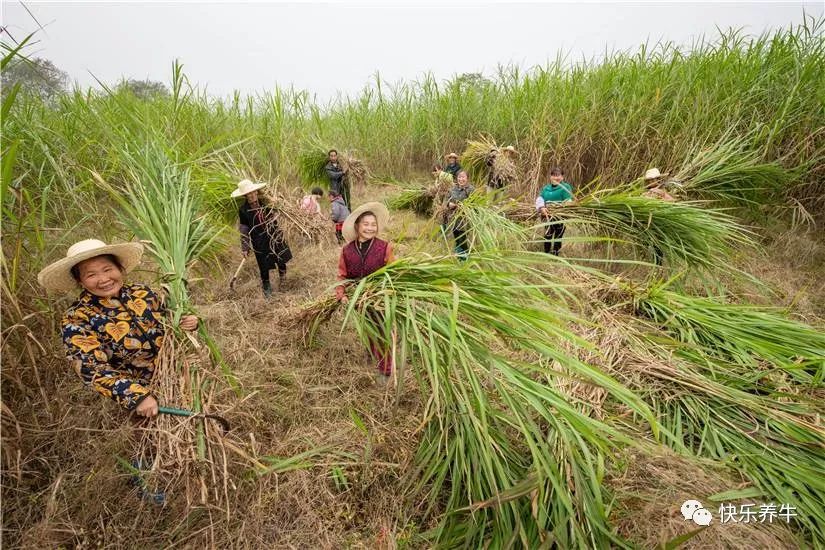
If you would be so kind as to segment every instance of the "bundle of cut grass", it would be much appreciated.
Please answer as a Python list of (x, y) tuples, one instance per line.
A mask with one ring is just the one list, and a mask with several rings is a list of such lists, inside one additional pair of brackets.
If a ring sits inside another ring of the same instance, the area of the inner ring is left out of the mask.
[(745, 366), (751, 383), (757, 382), (766, 388), (775, 381), (770, 378), (777, 371), (791, 377), (795, 382), (811, 388), (822, 386), (825, 375), (825, 333), (802, 323), (785, 318), (780, 310), (748, 305), (726, 303), (710, 298), (689, 296), (667, 289), (664, 284), (633, 292), (634, 311), (660, 324), (662, 328), (682, 343), (712, 359)]
[(364, 161), (356, 157), (353, 151), (344, 151), (341, 157), (341, 163), (346, 172), (345, 177), (350, 185), (353, 185), (362, 190), (369, 178), (369, 171)]
[(276, 221), (287, 242), (292, 242), (300, 239), (315, 243), (321, 243), (330, 241), (332, 237), (331, 225), (328, 219), (323, 216), (308, 212), (300, 207), (301, 193), (289, 193), (274, 186), (269, 186), (263, 190), (263, 196), (266, 204), (276, 212)]
[[(298, 155), (298, 174), (303, 184), (307, 189), (313, 185), (322, 185), (328, 189), (329, 178), (325, 168), (329, 159), (328, 152), (331, 148), (327, 148), (318, 143), (314, 143), (302, 149)], [(353, 151), (339, 151), (338, 155), (340, 167), (346, 171), (345, 179), (346, 183), (362, 188), (369, 178), (369, 170), (364, 161), (356, 157)]]
[(297, 161), (297, 168), (299, 177), (304, 188), (308, 190), (312, 185), (322, 185), (328, 189), (329, 180), (325, 168), (328, 161), (328, 149), (319, 143), (313, 143), (304, 147), (298, 152)]
[[(425, 395), (431, 396), (424, 412), (424, 435), (417, 454), (417, 467), (408, 481), (415, 494), (423, 493), (428, 514), (441, 512), (439, 526), (428, 534), (438, 546), (506, 546), (515, 542), (531, 548), (551, 539), (564, 548), (588, 548), (624, 544), (606, 519), (609, 497), (602, 485), (604, 457), (616, 445), (630, 443), (619, 431), (591, 416), (585, 403), (573, 403), (555, 381), (573, 379), (598, 386), (655, 426), (655, 421), (634, 395), (610, 378), (564, 351), (567, 347), (585, 345), (566, 326), (574, 320), (564, 302), (564, 285), (549, 277), (530, 285), (524, 282), (526, 273), (535, 278), (531, 257), (477, 254), (462, 265), (446, 257), (421, 256), (399, 260), (361, 280), (353, 290), (344, 323), (352, 323), (364, 343), (374, 343), (393, 352), (398, 375), (403, 375), (407, 360), (415, 360), (415, 373)], [(547, 291), (556, 292), (560, 300), (547, 300)]]
[(435, 207), (443, 203), (453, 184), (452, 176), (448, 173), (444, 172), (440, 172), (433, 184), (425, 187), (413, 187), (405, 189), (400, 193), (389, 200), (388, 207), (399, 210), (405, 209), (412, 210), (418, 214), (424, 216), (428, 216), (432, 214)]
[(328, 295), (301, 306), (295, 315), (289, 318), (289, 327), (301, 329), (305, 347), (309, 347), (313, 344), (315, 335), (319, 327), (330, 319), (333, 314), (340, 304), (336, 296), (332, 295)]
[(477, 191), (460, 203), (453, 218), (464, 224), (467, 229), (470, 252), (490, 252), (494, 251), (523, 252), (527, 243), (531, 239), (529, 229), (507, 217), (506, 205), (497, 204), (497, 195)]
[(513, 159), (505, 148), (496, 144), (489, 136), (482, 136), (478, 141), (469, 141), (467, 146), (461, 157), (462, 168), (466, 169), (472, 181), (496, 182), (496, 186), (504, 186), (513, 184), (518, 181), (518, 174), (517, 167)]
[[(659, 304), (654, 310), (643, 295), (638, 305), (644, 318), (638, 320), (623, 314), (606, 316), (606, 307), (594, 312), (595, 327), (604, 334), (604, 340), (594, 339), (605, 358), (607, 369), (639, 394), (655, 409), (662, 424), (663, 441), (680, 453), (691, 453), (725, 463), (739, 471), (752, 485), (745, 488), (743, 495), (762, 502), (787, 503), (798, 508), (796, 522), (804, 528), (816, 547), (825, 543), (825, 515), (820, 504), (825, 496), (825, 483), (817, 472), (825, 458), (825, 432), (820, 420), (822, 409), (811, 390), (812, 377), (798, 377), (783, 347), (799, 348), (801, 355), (812, 349), (821, 355), (822, 334), (815, 335), (816, 341), (811, 347), (806, 341), (815, 331), (805, 326), (798, 336), (788, 329), (788, 321), (779, 316), (767, 314), (761, 317), (761, 327), (755, 327), (752, 312), (746, 312), (741, 330), (734, 326), (743, 307), (712, 302), (707, 299), (678, 296), (670, 291), (666, 298), (657, 290), (652, 292)], [(695, 310), (680, 316), (679, 309), (684, 304), (690, 309), (700, 304), (716, 311), (702, 320), (704, 327), (695, 326)], [(742, 368), (741, 362), (763, 355), (777, 358), (777, 363), (768, 363), (764, 369)], [(788, 375), (780, 387), (763, 383), (772, 370)], [(761, 345), (759, 337), (772, 332), (777, 335)], [(723, 349), (716, 349), (721, 337), (732, 339)], [(690, 319), (691, 331), (685, 332), (686, 318)], [(662, 328), (675, 338), (662, 337)], [(665, 300), (670, 301), (667, 308), (659, 307)], [(656, 316), (655, 325), (646, 319)], [(755, 351), (746, 358), (747, 348)]]
[(411, 210), (419, 214), (427, 214), (432, 206), (432, 201), (427, 197), (427, 187), (410, 187), (403, 190), (389, 199), (387, 203), (389, 208), (397, 210)]
[[(188, 285), (194, 263), (207, 259), (213, 252), (222, 227), (201, 213), (200, 199), (194, 192), (188, 169), (175, 163), (157, 141), (149, 139), (141, 149), (126, 144), (118, 151), (127, 174), (126, 182), (118, 187), (105, 183), (101, 177), (96, 178), (121, 208), (123, 223), (144, 242), (149, 255), (159, 268), (161, 286), (166, 292), (166, 304), (172, 315), (172, 327), (177, 327), (182, 314), (195, 313), (190, 300)], [(199, 422), (185, 422), (176, 417), (161, 414), (144, 434), (141, 445), (145, 456), (151, 459), (154, 471), (166, 476), (167, 485), (186, 485), (183, 494), (188, 502), (207, 500), (209, 479), (228, 481), (224, 478), (226, 457), (221, 439), (212, 427)], [(207, 409), (215, 411), (212, 395), (220, 375), (210, 371), (211, 364), (219, 366), (227, 382), (235, 387), (234, 377), (226, 366), (216, 345), (209, 335), (204, 324), (200, 323), (198, 332), (200, 340), (191, 333), (182, 334), (178, 329), (168, 330), (155, 367), (153, 387), (161, 405), (200, 411)], [(225, 488), (215, 486), (213, 496), (217, 500)], [(207, 471), (197, 463), (208, 464)]]
[(724, 138), (712, 147), (689, 152), (682, 166), (673, 177), (673, 185), (682, 188), (690, 195), (701, 199), (722, 201), (734, 204), (748, 203), (753, 204), (761, 204), (767, 202), (790, 184), (795, 176), (776, 162), (764, 162), (758, 152), (754, 151), (747, 136), (740, 138)]
[(576, 203), (567, 203), (552, 208), (551, 215), (567, 223), (575, 224), (587, 233), (624, 240), (644, 250), (652, 250), (670, 262), (707, 269), (729, 270), (731, 266), (728, 260), (733, 253), (742, 249), (755, 247), (750, 231), (739, 223), (735, 218), (721, 209), (711, 208), (700, 202), (669, 202), (627, 193), (604, 193), (589, 196)]

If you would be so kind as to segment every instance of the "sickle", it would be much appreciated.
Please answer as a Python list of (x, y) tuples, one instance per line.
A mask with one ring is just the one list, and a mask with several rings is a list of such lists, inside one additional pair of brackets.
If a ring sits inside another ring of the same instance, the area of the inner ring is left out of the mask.
[(161, 414), (167, 414), (175, 416), (208, 418), (216, 421), (221, 425), (224, 435), (230, 431), (231, 427), (229, 422), (224, 418), (218, 415), (202, 413), (198, 413), (190, 410), (182, 409), (160, 406), (157, 411)]

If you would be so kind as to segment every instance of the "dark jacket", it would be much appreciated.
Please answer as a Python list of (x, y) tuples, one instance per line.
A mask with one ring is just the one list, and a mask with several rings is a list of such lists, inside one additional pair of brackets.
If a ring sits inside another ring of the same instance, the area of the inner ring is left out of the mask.
[(328, 162), (325, 167), (325, 170), (329, 179), (330, 191), (332, 194), (343, 195), (344, 181), (345, 174), (342, 169), (339, 163), (333, 164), (332, 162)]
[[(474, 187), (468, 183), (464, 188), (456, 184), (452, 187), (446, 199), (444, 204), (447, 205), (451, 202), (456, 203), (460, 203), (469, 197), (474, 191)], [(457, 209), (446, 208), (444, 215), (443, 223), (447, 224), (453, 219)], [(453, 229), (464, 230), (466, 226), (466, 224), (463, 219), (461, 220), (456, 220)]]
[(252, 208), (248, 201), (244, 202), (239, 209), (239, 229), (241, 233), (241, 240), (242, 250), (246, 251), (252, 249), (261, 268), (273, 269), (277, 266), (282, 266), (292, 259), (292, 253), (278, 225), (276, 212), (268, 205), (262, 204), (257, 208)]
[(443, 169), (443, 171), (448, 173), (452, 175), (454, 183), (457, 179), (457, 175), (462, 169), (461, 165), (457, 161), (456, 164), (452, 166), (448, 164)]

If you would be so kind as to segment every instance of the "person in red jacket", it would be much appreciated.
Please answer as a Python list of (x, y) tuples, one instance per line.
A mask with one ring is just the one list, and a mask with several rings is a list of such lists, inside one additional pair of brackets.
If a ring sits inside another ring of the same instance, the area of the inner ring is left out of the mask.
[[(355, 209), (346, 219), (341, 232), (347, 244), (342, 248), (338, 268), (338, 279), (343, 282), (336, 287), (336, 295), (343, 304), (349, 303), (346, 293), (347, 281), (357, 281), (375, 272), (394, 260), (393, 249), (390, 243), (378, 237), (380, 231), (386, 228), (389, 218), (389, 212), (383, 204), (371, 201)], [(377, 367), (384, 383), (393, 371), (392, 353), (378, 342), (370, 342), (370, 353), (377, 361)], [(374, 322), (384, 324), (378, 313), (371, 313)]]

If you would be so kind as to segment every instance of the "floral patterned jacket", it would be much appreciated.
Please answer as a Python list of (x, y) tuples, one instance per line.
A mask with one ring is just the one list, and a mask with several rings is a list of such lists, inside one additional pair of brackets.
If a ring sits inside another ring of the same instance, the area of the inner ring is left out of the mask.
[(158, 353), (162, 346), (165, 329), (163, 323), (166, 311), (158, 296), (144, 284), (123, 285), (119, 297), (101, 298), (83, 290), (78, 300), (68, 310), (62, 322), (62, 336), (69, 362), (85, 385), (105, 396), (110, 397), (126, 409), (133, 410), (150, 392), (148, 386), (152, 378)]

